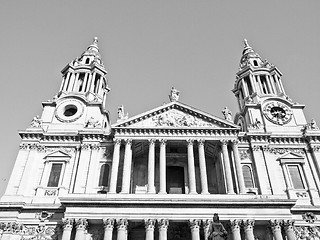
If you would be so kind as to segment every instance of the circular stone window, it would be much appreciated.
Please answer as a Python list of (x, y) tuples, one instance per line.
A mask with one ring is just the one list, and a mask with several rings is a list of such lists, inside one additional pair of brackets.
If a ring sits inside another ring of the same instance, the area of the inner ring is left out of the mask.
[(65, 105), (64, 116), (69, 117), (70, 117), (76, 114), (77, 110), (77, 107), (75, 105), (71, 104), (66, 106)]
[(80, 101), (76, 100), (75, 99), (71, 100), (68, 99), (60, 103), (57, 107), (55, 113), (56, 118), (60, 121), (63, 122), (73, 122), (80, 118), (82, 115), (84, 110), (84, 106)]

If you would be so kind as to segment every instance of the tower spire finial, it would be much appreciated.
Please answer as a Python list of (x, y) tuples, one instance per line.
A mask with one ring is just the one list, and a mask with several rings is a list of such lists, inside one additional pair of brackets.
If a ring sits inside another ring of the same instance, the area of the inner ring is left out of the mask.
[(93, 43), (92, 44), (97, 46), (98, 44), (98, 37), (94, 37), (93, 39)]
[(247, 40), (248, 39), (244, 39), (244, 47), (246, 48), (250, 47)]

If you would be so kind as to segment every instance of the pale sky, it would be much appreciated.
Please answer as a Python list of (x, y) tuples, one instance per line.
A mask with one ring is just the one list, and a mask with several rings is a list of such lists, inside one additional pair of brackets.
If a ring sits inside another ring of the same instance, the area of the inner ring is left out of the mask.
[(64, 66), (77, 57), (90, 45), (94, 36), (99, 37), (99, 46), (108, 74), (110, 91), (107, 105), (113, 123), (115, 119), (117, 106), (123, 104), (130, 117), (168, 102), (168, 95), (172, 85), (180, 91), (180, 101), (214, 115), (222, 117), (221, 110), (227, 105), (235, 114), (237, 110), (236, 97), (231, 93), (243, 47), (243, 39), (247, 38), (250, 44), (261, 57), (276, 65), (283, 74), (282, 80), (287, 93), (292, 100), (306, 105), (305, 114), (308, 121), (314, 118), (320, 124), (319, 68), (320, 62), (320, 1), (251, 1), (247, 0), (227, 1), (149, 0), (115, 1), (9, 1), (1, 0), (0, 11), (0, 44), (2, 48), (0, 59), (1, 79), (0, 84), (1, 116), (0, 120), (1, 140), (0, 194), (2, 196), (18, 152), (20, 140), (17, 130), (23, 130), (28, 127), (33, 117), (41, 114), (42, 109), (41, 102), (52, 98), (58, 91), (62, 80), (60, 72)]

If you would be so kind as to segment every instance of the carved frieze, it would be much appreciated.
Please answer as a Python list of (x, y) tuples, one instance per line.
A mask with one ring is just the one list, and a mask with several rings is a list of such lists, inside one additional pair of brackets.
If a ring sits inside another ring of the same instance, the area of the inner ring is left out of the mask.
[(159, 126), (166, 127), (215, 127), (215, 125), (209, 122), (202, 120), (202, 119), (195, 116), (190, 115), (175, 109), (166, 112), (164, 112), (149, 119), (134, 124), (131, 126), (141, 126), (145, 125), (151, 127), (155, 127)]
[(37, 226), (25, 226), (23, 232), (22, 240), (50, 240), (57, 239), (57, 228), (54, 226), (46, 226), (46, 225), (42, 223)]
[(316, 215), (314, 213), (310, 212), (307, 212), (302, 215), (303, 220), (304, 220), (309, 223), (314, 223), (317, 219)]

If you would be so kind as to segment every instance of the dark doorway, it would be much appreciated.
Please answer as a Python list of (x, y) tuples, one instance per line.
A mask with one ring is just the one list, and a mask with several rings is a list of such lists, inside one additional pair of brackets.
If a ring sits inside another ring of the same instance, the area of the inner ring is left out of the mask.
[(166, 180), (166, 184), (167, 190), (166, 188), (167, 193), (172, 194), (183, 194), (185, 193), (184, 178), (184, 169), (183, 167), (175, 166), (169, 166), (167, 167)]

